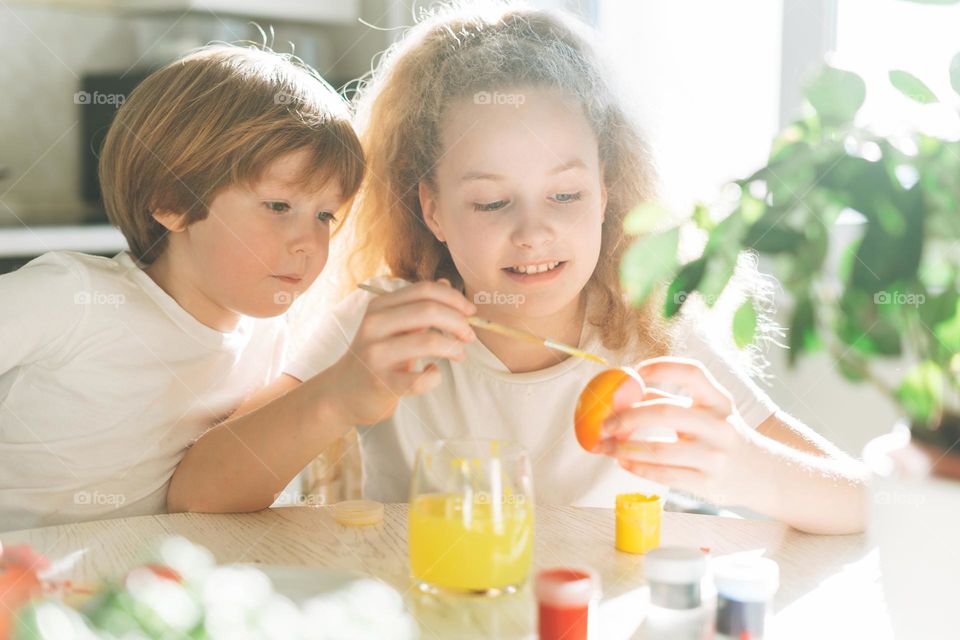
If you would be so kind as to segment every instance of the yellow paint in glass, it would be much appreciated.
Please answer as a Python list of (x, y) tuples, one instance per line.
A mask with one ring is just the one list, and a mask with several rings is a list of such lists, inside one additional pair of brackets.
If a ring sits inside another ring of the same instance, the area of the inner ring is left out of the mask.
[(412, 574), (415, 578), (432, 586), (454, 591), (487, 591), (520, 585), (528, 576), (532, 559), (534, 507), (523, 495), (506, 493), (500, 500), (493, 502), (487, 493), (476, 493), (468, 500), (461, 494), (423, 494), (416, 497), (410, 508), (409, 521), (409, 551)]
[(661, 496), (635, 493), (636, 494), (621, 494), (616, 497), (616, 517), (615, 540), (616, 548), (622, 551), (638, 554), (643, 554), (650, 550), (660, 546), (661, 519), (664, 501)]

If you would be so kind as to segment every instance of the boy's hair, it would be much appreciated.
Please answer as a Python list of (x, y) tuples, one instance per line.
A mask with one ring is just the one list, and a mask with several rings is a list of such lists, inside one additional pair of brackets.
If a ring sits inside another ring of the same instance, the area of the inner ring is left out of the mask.
[(292, 56), (252, 46), (212, 45), (193, 52), (150, 75), (134, 91), (119, 110), (104, 143), (99, 164), (101, 189), (108, 218), (122, 231), (135, 258), (146, 265), (153, 262), (165, 248), (166, 229), (153, 218), (153, 212), (166, 211), (184, 214), (187, 225), (205, 218), (214, 197), (224, 187), (254, 182), (273, 160), (292, 151), (309, 150), (312, 160), (298, 182), (306, 189), (337, 179), (345, 202), (350, 200), (360, 186), (364, 170), (362, 147), (352, 127), (346, 103), (313, 70)]
[(662, 293), (636, 309), (626, 302), (619, 278), (619, 264), (630, 240), (623, 232), (623, 218), (633, 206), (655, 198), (655, 167), (645, 140), (622, 105), (622, 99), (608, 83), (602, 60), (592, 45), (593, 35), (585, 25), (559, 12), (533, 10), (502, 3), (444, 5), (411, 29), (384, 57), (359, 97), (358, 123), (368, 163), (368, 175), (352, 211), (349, 237), (359, 247), (349, 255), (352, 280), (363, 280), (384, 270), (411, 281), (443, 277), (462, 284), (447, 247), (436, 239), (423, 222), (417, 186), (421, 180), (433, 186), (435, 165), (442, 156), (441, 122), (452, 101), (489, 92), (536, 87), (556, 88), (576, 98), (597, 138), (608, 196), (599, 261), (588, 284), (592, 309), (589, 322), (598, 327), (605, 347), (618, 350), (632, 343), (647, 355), (668, 353), (673, 342), (672, 329), (661, 317)]

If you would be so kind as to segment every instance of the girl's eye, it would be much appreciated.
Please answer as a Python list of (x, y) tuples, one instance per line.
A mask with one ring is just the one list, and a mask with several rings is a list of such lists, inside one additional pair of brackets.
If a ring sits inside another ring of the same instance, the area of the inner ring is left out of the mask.
[(274, 213), (284, 213), (290, 209), (290, 205), (285, 202), (274, 201), (270, 201), (263, 204)]
[(319, 212), (316, 217), (323, 222), (328, 223), (333, 223), (337, 222), (337, 219), (333, 213), (329, 212)]
[(474, 210), (488, 212), (500, 210), (509, 204), (509, 202), (505, 200), (499, 200), (494, 202), (488, 203), (474, 203)]
[(553, 195), (552, 198), (555, 201), (562, 204), (573, 202), (581, 200), (582, 196), (582, 192), (577, 192), (573, 193), (558, 193)]

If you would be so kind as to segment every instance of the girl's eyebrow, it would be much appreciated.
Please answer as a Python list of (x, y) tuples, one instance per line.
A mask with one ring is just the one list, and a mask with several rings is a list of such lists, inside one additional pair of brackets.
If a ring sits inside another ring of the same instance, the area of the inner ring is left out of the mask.
[(579, 158), (574, 158), (553, 168), (549, 173), (551, 175), (559, 174), (565, 171), (577, 168), (582, 169), (586, 169), (587, 167), (585, 163)]
[[(461, 182), (480, 180), (500, 181), (506, 179), (506, 177), (498, 174), (489, 173), (478, 171), (471, 171), (464, 174), (461, 178)], [(574, 158), (555, 167), (548, 172), (548, 175), (555, 175), (573, 169), (587, 169), (586, 165), (580, 158)]]
[(477, 171), (469, 171), (461, 177), (461, 182), (485, 180), (494, 181), (500, 181), (505, 179), (505, 176)]

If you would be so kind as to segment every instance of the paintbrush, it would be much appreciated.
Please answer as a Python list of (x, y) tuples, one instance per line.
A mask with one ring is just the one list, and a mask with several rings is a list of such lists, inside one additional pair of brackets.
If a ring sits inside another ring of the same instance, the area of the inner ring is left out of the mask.
[[(569, 345), (535, 335), (527, 332), (476, 316), (467, 316), (467, 322), (472, 326), (533, 344), (539, 344), (548, 348), (604, 365), (608, 364), (606, 360), (600, 356), (590, 353)], [(390, 292), (378, 287), (360, 283), (359, 288), (374, 294), (381, 295)]]

